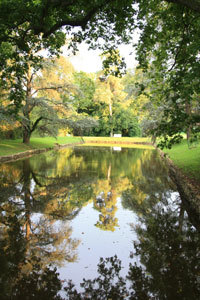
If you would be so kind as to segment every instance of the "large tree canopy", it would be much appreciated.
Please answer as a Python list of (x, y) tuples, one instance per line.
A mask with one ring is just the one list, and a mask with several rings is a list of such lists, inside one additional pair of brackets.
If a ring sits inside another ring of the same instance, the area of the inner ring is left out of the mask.
[[(122, 17), (127, 18), (128, 15), (132, 17), (133, 10), (132, 5), (132, 1), (100, 0), (95, 1), (91, 0), (87, 1), (81, 0), (71, 1), (65, 0), (10, 0), (12, 1), (3, 0), (0, 5), (1, 9), (1, 19), (2, 29), (9, 26), (10, 30), (1, 34), (1, 40), (5, 38), (5, 36), (11, 36), (13, 30), (17, 30), (22, 24), (27, 23), (27, 33), (32, 30), (35, 35), (43, 34), (45, 38), (64, 26), (66, 26), (66, 30), (70, 31), (71, 27), (81, 26), (83, 30), (88, 30), (99, 20), (107, 21), (106, 25), (116, 23), (116, 27), (112, 29), (121, 31), (121, 27), (127, 22)], [(100, 24), (96, 30), (103, 30), (104, 24)]]
[(120, 43), (128, 43), (135, 28), (139, 28), (141, 33), (138, 45), (138, 57), (140, 64), (143, 68), (148, 67), (151, 63), (155, 75), (151, 82), (152, 87), (161, 82), (164, 87), (163, 98), (167, 108), (164, 112), (166, 119), (158, 131), (157, 136), (161, 131), (168, 135), (172, 135), (187, 127), (190, 131), (199, 121), (198, 103), (199, 87), (198, 79), (200, 74), (199, 61), (199, 47), (198, 42), (200, 30), (200, 0), (194, 0), (189, 1), (183, 0), (99, 0), (25, 0), (0, 0), (0, 88), (8, 91), (8, 98), (10, 102), (8, 113), (18, 113), (21, 104), (27, 96), (24, 88), (29, 68), (35, 73), (42, 68), (43, 58), (42, 50), (47, 50), (49, 56), (59, 56), (61, 47), (68, 41), (68, 46), (75, 50), (80, 42), (84, 41), (93, 49), (99, 47), (106, 53), (114, 51)]
[[(128, 15), (132, 15), (133, 11), (132, 4), (143, 2), (139, 0), (124, 1), (108, 0), (95, 0), (97, 1), (89, 0), (90, 1), (78, 0), (75, 1), (67, 0), (10, 0), (1, 0), (0, 6), (1, 34), (1, 41), (7, 39), (6, 37), (11, 36), (12, 31), (17, 29), (24, 23), (28, 22), (27, 33), (31, 30), (37, 35), (43, 33), (45, 38), (64, 26), (66, 26), (69, 31), (69, 27), (81, 26), (84, 29), (89, 29), (88, 25), (90, 25), (98, 19), (107, 21), (107, 25), (118, 20), (118, 25), (122, 26), (126, 21), (122, 19), (123, 15), (126, 19)], [(195, 11), (200, 12), (200, 0), (165, 0), (168, 2), (179, 4), (187, 7)], [(101, 24), (101, 31), (104, 24)], [(8, 29), (5, 31), (2, 29)]]
[[(0, 42), (9, 42), (16, 45), (22, 51), (27, 51), (29, 47), (29, 41), (34, 37), (40, 38), (40, 43), (43, 43), (43, 47), (47, 47), (47, 40), (51, 35), (50, 43), (55, 39), (59, 40), (55, 33), (63, 28), (67, 35), (72, 34), (72, 43), (77, 43), (83, 40), (87, 42), (95, 42), (101, 38), (110, 44), (116, 40), (117, 42), (127, 40), (131, 28), (127, 31), (128, 24), (133, 24), (135, 10), (132, 5), (133, 0), (99, 0), (95, 1), (91, 0), (87, 1), (81, 0), (72, 1), (54, 0), (9, 0), (11, 1), (3, 0), (0, 3)], [(76, 27), (80, 28), (73, 34), (70, 32)]]
[(147, 3), (143, 0), (139, 1), (138, 20), (138, 25), (141, 30), (140, 40), (137, 47), (138, 58), (140, 65), (148, 74), (148, 79), (146, 87), (143, 87), (144, 91), (150, 88), (150, 101), (156, 106), (160, 108), (162, 105), (162, 118), (153, 129), (155, 136), (164, 136), (164, 141), (163, 145), (171, 146), (171, 143), (177, 141), (181, 136), (181, 132), (187, 132), (188, 140), (196, 138), (199, 132), (200, 114), (199, 98), (200, 90), (199, 80), (200, 72), (199, 44), (200, 24), (200, 15), (196, 12), (189, 9), (185, 6), (170, 4), (165, 1), (152, 0)]
[(2, 0), (0, 3), (0, 86), (10, 91), (9, 96), (10, 101), (13, 105), (16, 113), (25, 97), (23, 80), (27, 77), (28, 68), (31, 67), (35, 73), (42, 68), (43, 55), (40, 50), (47, 50), (50, 56), (59, 55), (61, 47), (65, 44), (67, 37), (69, 41), (68, 45), (75, 50), (78, 44), (85, 40), (92, 48), (101, 47), (105, 50), (114, 47), (122, 42), (127, 42), (133, 28), (130, 26), (129, 30), (126, 29), (134, 22), (134, 18), (135, 10), (132, 5), (132, 0), (116, 0), (118, 1), (110, 0), (87, 1), (81, 0), (72, 1), (46, 0)]

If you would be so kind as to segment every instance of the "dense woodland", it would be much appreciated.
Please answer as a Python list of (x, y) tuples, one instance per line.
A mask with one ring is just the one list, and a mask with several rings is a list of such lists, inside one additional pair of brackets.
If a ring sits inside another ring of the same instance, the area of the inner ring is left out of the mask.
[[(140, 0), (116, 1), (110, 0), (84, 1), (52, 0), (48, 1), (34, 0), (23, 1), (19, 0), (1, 0), (0, 5), (0, 107), (1, 133), (2, 137), (10, 137), (23, 136), (23, 142), (28, 143), (32, 134), (57, 135), (61, 130), (78, 135), (113, 135), (113, 133), (121, 133), (125, 136), (131, 136), (143, 134), (151, 135), (154, 140), (158, 137), (163, 137), (161, 145), (170, 146), (175, 142), (180, 140), (182, 131), (186, 133), (188, 140), (198, 139), (200, 118), (199, 97), (200, 87), (199, 82), (200, 72), (199, 57), (200, 6), (199, 1), (172, 0), (164, 1), (153, 0), (149, 1)], [(92, 49), (101, 49), (104, 69), (101, 74), (93, 74), (77, 73), (66, 59), (62, 58), (62, 46), (67, 45), (69, 51), (76, 52), (79, 44), (83, 41)], [(129, 71), (125, 74), (125, 64), (118, 51), (118, 45), (122, 43), (132, 44), (132, 38), (135, 30), (139, 31), (140, 35), (139, 42), (135, 46), (137, 51), (138, 69)], [(44, 58), (44, 50), (48, 54), (48, 58)]]
[[(140, 125), (145, 116), (145, 112), (139, 114), (139, 110), (145, 109), (145, 105), (147, 98), (143, 96), (134, 96), (132, 90), (136, 82), (136, 77), (138, 72), (134, 73), (130, 70), (121, 78), (111, 75), (104, 77), (103, 72), (95, 73), (76, 72), (68, 59), (62, 56), (55, 60), (49, 59), (44, 60), (44, 66), (40, 73), (30, 74), (31, 82), (27, 79), (25, 87), (26, 91), (30, 94), (21, 104), (18, 114), (18, 120), (11, 118), (5, 121), (1, 127), (2, 137), (11, 138), (23, 137), (25, 142), (31, 135), (49, 135), (53, 136), (70, 134), (77, 135), (113, 136), (114, 133), (120, 133), (124, 136), (139, 136), (141, 133)], [(27, 120), (29, 120), (29, 129), (26, 125)]]

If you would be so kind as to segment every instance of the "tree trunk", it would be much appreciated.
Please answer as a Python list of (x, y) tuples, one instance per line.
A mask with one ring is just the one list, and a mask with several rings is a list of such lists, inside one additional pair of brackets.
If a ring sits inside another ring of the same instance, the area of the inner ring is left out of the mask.
[(31, 135), (31, 132), (26, 128), (24, 128), (23, 131), (23, 143), (28, 144), (29, 144)]
[(113, 124), (112, 109), (112, 104), (110, 101), (109, 106), (110, 123), (111, 128), (110, 133), (110, 137), (113, 137)]
[(152, 134), (151, 141), (153, 145), (157, 142), (156, 141), (157, 137), (153, 135)]
[[(113, 128), (111, 126), (110, 137), (113, 137)], [(112, 119), (111, 120), (112, 122)]]
[[(191, 104), (188, 102), (186, 102), (186, 109), (185, 107), (187, 115), (190, 116), (191, 116)], [(191, 136), (191, 125), (188, 125), (187, 132), (186, 131), (187, 138), (188, 143)]]
[(28, 144), (29, 144), (30, 140), (31, 133), (30, 122), (30, 106), (29, 102), (31, 97), (31, 79), (32, 81), (31, 72), (31, 68), (29, 64), (28, 66), (26, 84), (26, 94), (25, 105), (23, 110), (23, 114), (25, 118), (25, 120), (23, 124), (23, 143)]

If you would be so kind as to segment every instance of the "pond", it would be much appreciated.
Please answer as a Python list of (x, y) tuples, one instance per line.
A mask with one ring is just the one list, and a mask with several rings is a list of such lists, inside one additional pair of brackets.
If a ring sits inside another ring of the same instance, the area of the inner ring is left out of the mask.
[[(193, 222), (192, 214), (180, 198), (176, 188), (169, 177), (166, 166), (160, 158), (156, 150), (113, 147), (94, 147), (80, 146), (45, 153), (14, 162), (0, 165), (0, 267), (0, 299), (164, 299), (198, 299), (200, 294), (200, 242), (197, 224)], [(72, 280), (78, 292), (83, 292), (83, 297), (79, 298), (68, 284), (67, 280)], [(84, 278), (89, 280), (81, 289), (80, 284)], [(116, 292), (108, 292), (113, 283)], [(92, 283), (93, 279), (98, 277), (97, 283)], [(122, 280), (117, 277), (119, 269)], [(90, 286), (86, 293), (83, 289)], [(104, 280), (100, 281), (100, 274)], [(100, 261), (99, 269), (96, 268)]]

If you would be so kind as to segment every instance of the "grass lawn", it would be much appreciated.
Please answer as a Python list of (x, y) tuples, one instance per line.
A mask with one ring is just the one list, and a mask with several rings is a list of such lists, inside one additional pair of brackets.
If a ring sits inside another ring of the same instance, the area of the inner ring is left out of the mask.
[(21, 139), (13, 140), (1, 140), (0, 143), (0, 156), (12, 155), (13, 154), (26, 151), (28, 150), (37, 149), (48, 148), (53, 147), (55, 143), (62, 144), (68, 144), (80, 142), (82, 140), (78, 137), (59, 137), (56, 139), (52, 137), (48, 137), (38, 138), (32, 137), (30, 143), (31, 144), (27, 145), (23, 144)]
[(187, 141), (184, 139), (181, 143), (173, 146), (172, 149), (164, 149), (163, 151), (168, 154), (168, 155), (173, 162), (181, 169), (182, 169), (184, 173), (191, 177), (197, 179), (199, 183), (200, 181), (200, 144), (198, 144), (196, 148), (189, 149), (188, 146)]

